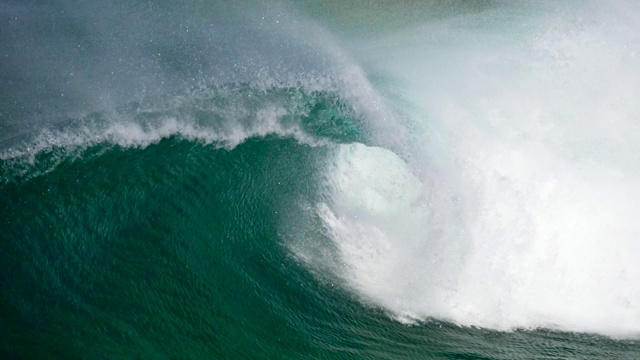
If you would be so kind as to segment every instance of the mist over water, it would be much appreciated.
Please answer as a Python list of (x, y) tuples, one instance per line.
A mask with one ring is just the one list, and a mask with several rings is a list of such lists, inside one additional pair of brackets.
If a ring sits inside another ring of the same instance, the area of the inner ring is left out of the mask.
[(265, 82), (285, 82), (289, 85), (324, 76), (328, 63), (326, 51), (313, 47), (300, 39), (309, 33), (283, 4), (256, 4), (245, 2), (211, 4), (201, 1), (184, 4), (116, 1), (108, 4), (88, 3), (73, 1), (48, 1), (33, 3), (10, 1), (1, 7), (3, 40), (0, 44), (3, 60), (0, 66), (0, 84), (3, 134), (0, 140), (34, 129), (50, 126), (53, 122), (80, 117), (89, 112), (107, 111), (114, 117), (117, 109), (133, 102), (146, 102), (157, 97), (180, 96), (202, 86), (252, 82), (268, 87)]

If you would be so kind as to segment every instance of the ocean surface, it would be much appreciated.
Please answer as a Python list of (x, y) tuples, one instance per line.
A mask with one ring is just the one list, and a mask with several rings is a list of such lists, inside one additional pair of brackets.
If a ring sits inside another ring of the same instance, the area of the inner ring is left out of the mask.
[(640, 359), (640, 4), (633, 1), (293, 1), (149, 1), (3, 0), (0, 9), (0, 359)]

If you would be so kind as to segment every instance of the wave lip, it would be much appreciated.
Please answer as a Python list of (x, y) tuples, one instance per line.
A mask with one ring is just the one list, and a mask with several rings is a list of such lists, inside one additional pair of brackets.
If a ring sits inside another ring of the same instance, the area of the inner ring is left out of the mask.
[[(299, 143), (311, 146), (318, 146), (362, 139), (366, 136), (362, 130), (362, 117), (357, 113), (352, 100), (344, 96), (332, 80), (307, 77), (290, 82), (281, 82), (261, 80), (254, 83), (203, 87), (181, 96), (156, 98), (145, 103), (133, 103), (124, 105), (110, 112), (90, 113), (78, 118), (64, 119), (37, 132), (14, 139), (12, 145), (5, 141), (5, 148), (0, 151), (1, 166), (9, 177), (19, 177), (37, 168), (33, 174), (54, 169), (62, 160), (80, 157), (90, 147), (144, 148), (170, 137), (176, 137), (220, 148), (232, 149), (251, 138), (273, 136), (297, 139)], [(43, 165), (42, 157), (48, 157), (47, 164)]]

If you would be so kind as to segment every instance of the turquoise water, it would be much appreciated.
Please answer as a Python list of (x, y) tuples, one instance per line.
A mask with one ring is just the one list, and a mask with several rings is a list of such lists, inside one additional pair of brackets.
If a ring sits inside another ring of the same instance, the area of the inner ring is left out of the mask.
[(640, 247), (635, 216), (638, 209), (637, 95), (640, 78), (634, 4), (554, 4), (381, 2), (379, 10), (357, 1), (349, 5), (324, 2), (239, 4), (115, 2), (108, 5), (56, 1), (30, 4), (7, 2), (3, 8), (0, 91), (0, 356), (9, 359), (281, 359), (638, 359)]

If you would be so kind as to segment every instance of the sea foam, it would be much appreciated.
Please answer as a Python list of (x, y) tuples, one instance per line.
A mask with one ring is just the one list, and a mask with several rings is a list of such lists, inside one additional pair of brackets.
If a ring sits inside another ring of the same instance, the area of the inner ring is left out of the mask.
[[(400, 87), (402, 100), (411, 105), (401, 118), (410, 131), (398, 156), (375, 147), (341, 146), (327, 170), (331, 201), (319, 203), (317, 211), (343, 262), (335, 270), (360, 297), (403, 319), (443, 318), (462, 325), (508, 330), (540, 327), (627, 337), (640, 335), (640, 229), (634, 215), (640, 213), (639, 105), (640, 64), (637, 55), (640, 29), (628, 14), (638, 14), (638, 7), (628, 3), (606, 8), (597, 3), (556, 7), (546, 3), (528, 8), (502, 4), (484, 12), (436, 20), (369, 39), (360, 39), (353, 52), (362, 59), (366, 71)], [(377, 90), (385, 93), (384, 82)]]

